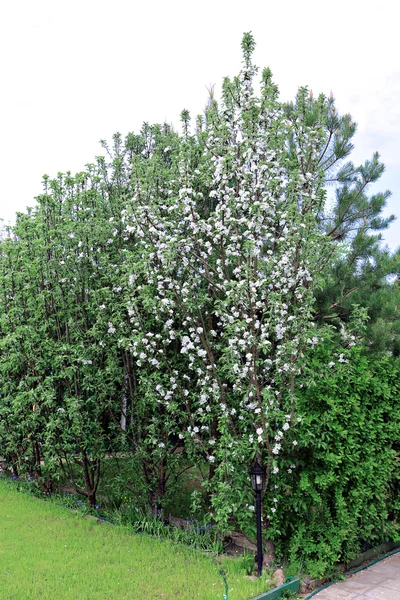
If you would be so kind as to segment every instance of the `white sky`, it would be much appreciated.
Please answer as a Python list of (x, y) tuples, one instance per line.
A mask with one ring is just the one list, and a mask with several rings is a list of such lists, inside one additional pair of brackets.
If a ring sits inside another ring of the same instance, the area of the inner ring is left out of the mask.
[[(299, 85), (308, 85), (315, 94), (334, 92), (340, 113), (350, 112), (359, 126), (352, 160), (358, 164), (378, 151), (388, 170), (375, 190), (391, 189), (393, 193), (387, 212), (400, 216), (400, 104), (400, 76), (397, 3), (393, 0), (333, 0), (287, 0), (283, 2), (267, 0), (202, 0), (198, 3), (176, 0), (114, 0), (106, 2), (102, 0), (20, 0), (1, 3), (0, 14), (0, 136), (0, 217), (12, 222), (16, 212), (34, 204), (34, 196), (41, 193), (41, 176), (46, 173), (52, 177), (60, 171), (79, 171), (103, 151), (97, 141), (110, 138), (116, 132), (137, 131), (144, 120), (151, 123), (167, 121), (178, 126), (181, 109), (188, 108), (193, 116), (202, 112), (207, 99), (206, 86), (216, 83), (217, 96), (223, 76), (236, 74), (240, 70), (241, 53), (240, 44), (243, 32), (252, 31), (257, 43), (255, 61), (260, 67), (269, 66), (280, 89), (282, 101), (293, 99)], [(384, 237), (393, 250), (400, 244), (400, 218)]]

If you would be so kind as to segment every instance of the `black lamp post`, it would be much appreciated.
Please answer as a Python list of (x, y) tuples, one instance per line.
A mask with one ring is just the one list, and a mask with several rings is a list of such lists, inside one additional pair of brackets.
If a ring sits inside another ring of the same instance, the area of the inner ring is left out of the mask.
[(257, 552), (258, 574), (259, 578), (262, 573), (263, 558), (262, 545), (261, 513), (261, 494), (264, 488), (265, 482), (265, 472), (263, 468), (256, 459), (249, 471), (250, 475), (252, 488), (256, 495), (256, 511), (257, 533)]

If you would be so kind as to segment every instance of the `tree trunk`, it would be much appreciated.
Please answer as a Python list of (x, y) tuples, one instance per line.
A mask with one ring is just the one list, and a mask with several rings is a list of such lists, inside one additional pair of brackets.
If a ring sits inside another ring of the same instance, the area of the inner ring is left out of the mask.
[(122, 396), (121, 409), (120, 426), (122, 431), (126, 431), (127, 410), (128, 398), (128, 375), (126, 374), (124, 375), (123, 390)]

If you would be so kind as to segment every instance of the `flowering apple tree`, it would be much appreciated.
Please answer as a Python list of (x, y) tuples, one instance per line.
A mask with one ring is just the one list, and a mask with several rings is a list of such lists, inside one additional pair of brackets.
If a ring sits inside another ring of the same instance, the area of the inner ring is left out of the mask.
[[(212, 97), (203, 117), (198, 117), (196, 135), (189, 134), (189, 114), (182, 112), (183, 140), (179, 147), (162, 149), (176, 165), (161, 182), (158, 170), (134, 165), (135, 191), (125, 216), (126, 230), (137, 238), (141, 261), (131, 261), (131, 349), (139, 365), (151, 365), (155, 385), (152, 392), (163, 411), (179, 413), (180, 435), (188, 452), (199, 453), (210, 462), (212, 499), (217, 517), (222, 523), (232, 510), (238, 511), (249, 495), (241, 492), (250, 462), (256, 454), (262, 457), (268, 479), (279, 472), (279, 460), (284, 444), (288, 445), (295, 464), (296, 442), (296, 389), (308, 349), (318, 342), (313, 323), (313, 296), (327, 252), (325, 236), (318, 230), (318, 218), (324, 203), (323, 175), (317, 163), (324, 146), (325, 97), (318, 98), (313, 122), (306, 124), (301, 114), (308, 95), (306, 88), (299, 91), (296, 106), (299, 115), (287, 121), (269, 70), (262, 71), (260, 96), (254, 92), (253, 82), (257, 69), (252, 62), (254, 42), (250, 34), (243, 35), (243, 67), (238, 76), (224, 81), (221, 106)], [(147, 320), (141, 319), (143, 303), (151, 307), (152, 320), (158, 332), (154, 335)], [(288, 139), (294, 140), (295, 151), (288, 152)], [(152, 161), (161, 160), (155, 152)]]

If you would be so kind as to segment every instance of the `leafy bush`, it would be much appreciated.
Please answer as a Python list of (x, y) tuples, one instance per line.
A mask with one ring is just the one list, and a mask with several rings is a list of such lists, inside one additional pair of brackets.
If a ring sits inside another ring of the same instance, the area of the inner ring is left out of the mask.
[(304, 390), (299, 400), (299, 413), (303, 417), (297, 433), (298, 447), (295, 467), (291, 463), (293, 457), (282, 458), (279, 489), (273, 491), (278, 501), (276, 511), (270, 516), (271, 526), (270, 531), (277, 545), (278, 552), (292, 562), (302, 561), (304, 570), (312, 571), (315, 576), (321, 575), (335, 563), (348, 561), (364, 550), (385, 541), (396, 539), (399, 532), (397, 521), (400, 506), (398, 496), (400, 484), (398, 456), (400, 445), (400, 377), (399, 362), (388, 356), (378, 361), (364, 355), (356, 348), (335, 354), (329, 339), (316, 350), (309, 368), (315, 373), (313, 385)]

